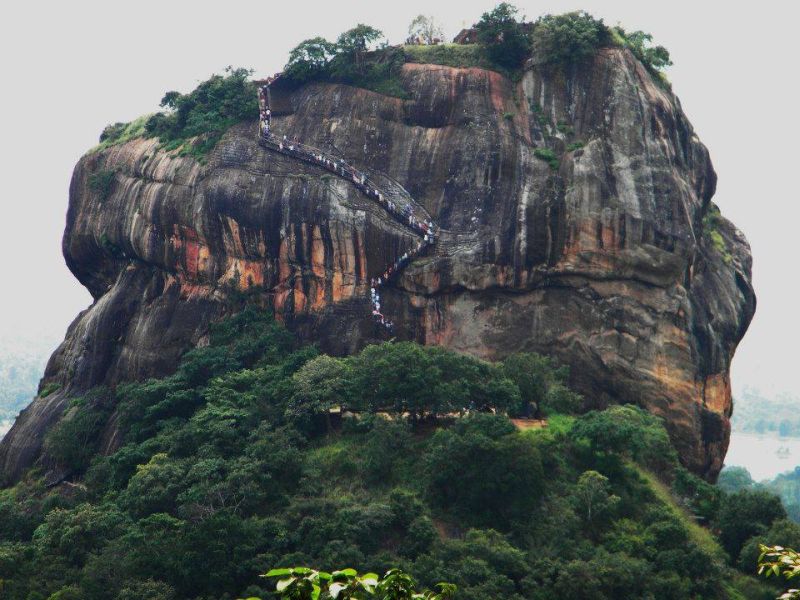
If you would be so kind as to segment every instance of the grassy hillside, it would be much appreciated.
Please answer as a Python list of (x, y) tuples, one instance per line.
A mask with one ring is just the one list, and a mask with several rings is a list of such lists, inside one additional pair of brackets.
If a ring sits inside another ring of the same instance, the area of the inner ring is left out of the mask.
[[(270, 593), (259, 574), (274, 566), (354, 567), (367, 572), (402, 566), (428, 587), (441, 580), (456, 583), (462, 599), (762, 598), (771, 595), (752, 580), (732, 575), (724, 550), (694, 517), (718, 518), (719, 492), (683, 471), (659, 420), (631, 406), (581, 414), (579, 398), (564, 386), (564, 370), (536, 355), (517, 355), (503, 364), (490, 364), (443, 350), (402, 343), (373, 346), (347, 360), (328, 357), (300, 344), (266, 314), (250, 309), (215, 328), (209, 346), (189, 352), (173, 377), (89, 393), (47, 439), (49, 455), (71, 474), (67, 483), (47, 490), (36, 471), (15, 487), (0, 493), (0, 588), (3, 597), (16, 600), (237, 598)], [(535, 411), (549, 414), (549, 427), (518, 431), (507, 417), (489, 412), (494, 405), (511, 414)], [(122, 431), (123, 445), (110, 456), (97, 456), (103, 425), (112, 414)], [(334, 405), (357, 409), (359, 417), (330, 414)]]

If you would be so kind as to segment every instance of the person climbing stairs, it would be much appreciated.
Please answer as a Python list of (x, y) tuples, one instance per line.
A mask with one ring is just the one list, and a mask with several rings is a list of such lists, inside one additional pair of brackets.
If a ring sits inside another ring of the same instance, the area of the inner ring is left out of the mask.
[[(350, 182), (366, 196), (375, 202), (401, 224), (422, 239), (410, 250), (405, 253), (378, 276), (370, 280), (370, 300), (374, 319), (388, 331), (393, 331), (394, 323), (381, 312), (380, 295), (380, 288), (396, 277), (417, 257), (434, 244), (437, 237), (437, 227), (431, 219), (418, 214), (410, 204), (399, 205), (372, 180), (367, 175), (348, 163), (340, 157), (336, 158), (317, 148), (301, 143), (296, 139), (290, 139), (287, 135), (279, 136), (272, 133), (271, 125), (270, 86), (282, 76), (280, 72), (258, 87), (259, 119), (259, 138), (262, 145), (271, 150), (318, 166)], [(412, 204), (417, 204), (410, 196)]]

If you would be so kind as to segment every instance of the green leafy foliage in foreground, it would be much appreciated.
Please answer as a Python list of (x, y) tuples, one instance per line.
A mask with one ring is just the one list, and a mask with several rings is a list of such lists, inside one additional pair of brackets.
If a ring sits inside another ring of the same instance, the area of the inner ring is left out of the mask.
[[(272, 569), (264, 576), (278, 578), (276, 589), (278, 597), (287, 600), (315, 600), (322, 599), (363, 600), (371, 599), (378, 600), (448, 600), (454, 596), (457, 587), (447, 583), (437, 583), (437, 593), (429, 590), (422, 592), (415, 591), (417, 584), (413, 578), (399, 569), (391, 569), (382, 578), (374, 573), (359, 575), (356, 570), (351, 568), (334, 571), (330, 573), (318, 571), (305, 567)], [(260, 600), (255, 597), (247, 600)]]
[[(47, 439), (49, 456), (72, 474), (68, 483), (47, 490), (33, 472), (16, 487), (0, 492), (0, 584), (4, 600), (203, 599), (267, 597), (275, 584), (258, 576), (271, 568), (348, 566), (366, 574), (400, 568), (429, 590), (442, 580), (458, 585), (457, 599), (549, 599), (734, 598), (722, 549), (689, 515), (690, 510), (720, 529), (733, 550), (753, 539), (738, 530), (737, 514), (762, 514), (758, 523), (769, 529), (780, 515), (760, 510), (758, 502), (720, 513), (720, 492), (680, 469), (660, 420), (630, 405), (579, 415), (557, 415), (555, 407), (576, 407), (574, 392), (565, 400), (564, 372), (545, 359), (526, 354), (495, 365), (444, 350), (405, 343), (377, 345), (347, 359), (327, 357), (304, 345), (262, 312), (248, 309), (213, 329), (208, 346), (190, 351), (172, 377), (95, 391), (69, 409), (68, 417)], [(490, 407), (510, 411), (539, 410), (550, 414), (548, 428), (518, 431), (507, 417), (486, 412)], [(121, 444), (111, 455), (97, 456), (109, 417), (120, 428)], [(334, 421), (330, 406), (359, 408), (359, 416)]]
[[(794, 550), (780, 546), (767, 546), (762, 544), (759, 548), (761, 553), (758, 560), (759, 566), (759, 574), (763, 574), (767, 577), (773, 576), (790, 581), (800, 576), (800, 554)], [(790, 588), (778, 598), (781, 600), (797, 600), (800, 596), (800, 589), (794, 588)]]

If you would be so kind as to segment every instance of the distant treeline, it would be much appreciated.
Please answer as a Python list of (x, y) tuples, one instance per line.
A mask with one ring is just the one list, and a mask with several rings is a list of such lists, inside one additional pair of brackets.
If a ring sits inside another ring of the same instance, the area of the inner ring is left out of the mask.
[(36, 394), (38, 384), (43, 372), (47, 357), (45, 351), (13, 351), (8, 348), (0, 347), (0, 439), (5, 432), (6, 427), (10, 425), (21, 410), (27, 406)]
[(742, 432), (777, 435), (783, 437), (800, 437), (800, 398), (786, 393), (779, 394), (773, 397), (765, 397), (759, 390), (752, 388), (745, 388), (743, 392), (734, 398), (735, 409), (732, 419), (733, 430)]

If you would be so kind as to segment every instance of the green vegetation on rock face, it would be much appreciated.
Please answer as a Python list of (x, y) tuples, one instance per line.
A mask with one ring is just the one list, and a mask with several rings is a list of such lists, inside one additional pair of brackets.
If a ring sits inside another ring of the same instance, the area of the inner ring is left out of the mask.
[(523, 25), (517, 18), (518, 9), (508, 3), (502, 2), (491, 11), (484, 13), (475, 27), (479, 41), (483, 46), (488, 57), (491, 62), (505, 69), (516, 69), (530, 56), (531, 38), (525, 30)]
[(533, 40), (533, 46), (535, 54), (541, 61), (562, 65), (567, 65), (580, 63), (593, 56), (600, 47), (608, 45), (611, 39), (609, 31), (602, 20), (598, 20), (583, 11), (566, 13), (559, 15), (546, 15), (537, 20), (534, 27)]
[(703, 228), (702, 232), (705, 239), (711, 246), (722, 258), (726, 264), (730, 264), (732, 260), (732, 256), (722, 235), (719, 230), (719, 224), (722, 217), (718, 207), (715, 204), (711, 203), (708, 208), (702, 222)]
[(382, 32), (370, 26), (361, 24), (341, 34), (334, 44), (320, 37), (311, 38), (302, 42), (290, 52), (288, 64), (284, 67), (284, 76), (296, 86), (311, 81), (330, 81), (362, 87), (381, 94), (403, 98), (407, 98), (408, 94), (402, 86), (399, 76), (399, 72), (405, 60), (403, 49), (396, 47), (385, 47), (385, 43), (379, 44), (380, 50), (370, 50), (383, 36)]
[(227, 67), (224, 75), (213, 75), (186, 95), (175, 91), (166, 92), (160, 104), (165, 111), (141, 117), (130, 123), (116, 123), (106, 127), (100, 137), (100, 144), (91, 151), (95, 152), (141, 137), (158, 137), (162, 150), (177, 151), (179, 155), (188, 155), (202, 161), (223, 135), (231, 126), (242, 121), (258, 119), (257, 97), (255, 86), (249, 79), (252, 72), (248, 69)]
[(100, 170), (90, 175), (88, 179), (88, 187), (97, 194), (101, 202), (103, 202), (109, 198), (113, 190), (116, 173), (114, 170)]
[[(92, 392), (69, 409), (68, 416), (47, 438), (49, 460), (71, 473), (70, 483), (48, 490), (34, 472), (14, 488), (0, 492), (0, 574), (4, 599), (77, 598), (81, 599), (267, 597), (271, 584), (258, 576), (271, 568), (310, 564), (315, 568), (350, 566), (361, 572), (383, 572), (398, 566), (429, 589), (442, 580), (458, 585), (457, 598), (552, 599), (727, 598), (723, 581), (730, 576), (714, 537), (693, 522), (690, 511), (716, 523), (720, 492), (680, 468), (660, 420), (630, 405), (568, 416), (555, 411), (580, 409), (579, 397), (565, 387), (565, 372), (543, 357), (521, 354), (495, 365), (445, 350), (406, 343), (375, 345), (347, 359), (328, 357), (300, 343), (265, 313), (248, 309), (213, 328), (208, 346), (188, 352), (174, 376)], [(548, 427), (520, 431), (506, 418), (487, 409), (549, 413)], [(111, 412), (122, 445), (109, 456), (96, 455)], [(738, 547), (749, 539), (722, 527)], [(339, 406), (359, 410), (358, 417), (329, 410)]]
[(153, 115), (146, 121), (146, 132), (150, 135), (157, 136), (166, 150), (179, 150), (180, 154), (201, 158), (214, 147), (225, 131), (238, 122), (250, 119), (255, 120), (259, 116), (255, 85), (248, 80), (252, 72), (246, 69), (227, 67), (225, 75), (214, 75), (187, 94), (174, 91), (166, 92), (160, 105), (168, 111)]
[[(626, 32), (621, 26), (616, 26), (610, 29), (611, 38), (616, 44), (630, 49), (631, 51), (651, 73), (661, 76), (661, 72), (664, 68), (673, 64), (668, 51), (664, 46), (651, 46), (652, 35), (642, 31)], [(660, 76), (659, 80), (664, 81)]]
[[(651, 46), (652, 36), (642, 31), (628, 33), (621, 27), (608, 28), (603, 22), (582, 11), (543, 16), (533, 23), (524, 23), (519, 20), (517, 7), (504, 2), (482, 15), (474, 27), (478, 43), (468, 44), (407, 44), (399, 48), (377, 43), (377, 50), (369, 51), (383, 35), (377, 29), (361, 24), (341, 35), (335, 43), (319, 37), (304, 40), (291, 51), (284, 73), (297, 84), (313, 81), (330, 81), (346, 83), (403, 98), (409, 96), (399, 81), (399, 70), (404, 62), (437, 64), (455, 67), (478, 67), (495, 70), (515, 80), (521, 76), (524, 62), (533, 55), (540, 64), (566, 67), (587, 62), (601, 47), (616, 46), (628, 48), (662, 84), (660, 71), (671, 64), (668, 51), (663, 46)], [(432, 35), (417, 35), (412, 37), (429, 40), (433, 39)], [(418, 30), (416, 18), (410, 28), (411, 32)]]
[[(394, 97), (409, 98), (409, 92), (403, 87), (400, 71), (404, 62), (430, 63), (459, 67), (478, 67), (496, 70), (513, 79), (519, 79), (525, 61), (533, 52), (542, 62), (561, 66), (578, 64), (593, 56), (600, 47), (612, 45), (627, 47), (656, 77), (665, 66), (670, 65), (669, 53), (661, 46), (651, 46), (652, 35), (639, 31), (629, 33), (620, 27), (610, 28), (584, 11), (543, 16), (534, 23), (523, 23), (517, 18), (518, 10), (508, 3), (502, 3), (484, 14), (475, 26), (479, 44), (446, 44), (387, 46), (380, 30), (361, 23), (343, 33), (333, 43), (321, 37), (307, 38), (291, 50), (284, 72), (286, 80), (298, 85), (313, 81), (329, 81), (349, 84)], [(228, 128), (239, 122), (257, 118), (256, 86), (248, 79), (252, 72), (246, 69), (228, 67), (224, 75), (214, 75), (187, 94), (174, 91), (167, 92), (160, 103), (166, 111), (141, 117), (129, 123), (114, 123), (104, 128), (94, 152), (141, 137), (158, 137), (163, 149), (203, 160)], [(420, 39), (432, 41), (437, 26), (426, 17), (418, 17), (409, 29)]]
[(405, 45), (403, 48), (408, 62), (435, 64), (461, 68), (474, 67), (490, 68), (491, 67), (481, 47), (475, 44), (468, 45), (451, 43), (432, 45)]
[(123, 123), (119, 122), (106, 127), (101, 134), (99, 140), (100, 143), (91, 150), (91, 152), (96, 152), (107, 148), (114, 145), (121, 144), (139, 137), (143, 137), (147, 136), (146, 125), (152, 115), (144, 115), (129, 123)]

